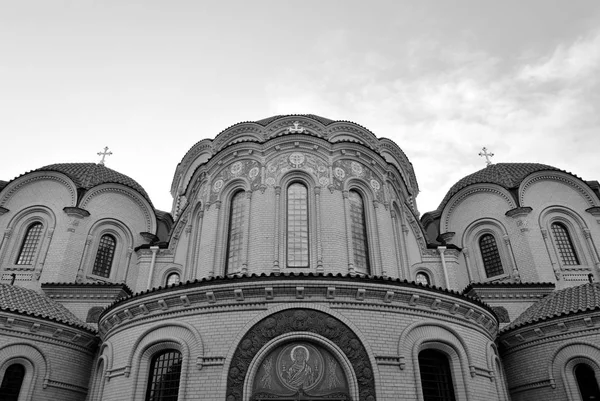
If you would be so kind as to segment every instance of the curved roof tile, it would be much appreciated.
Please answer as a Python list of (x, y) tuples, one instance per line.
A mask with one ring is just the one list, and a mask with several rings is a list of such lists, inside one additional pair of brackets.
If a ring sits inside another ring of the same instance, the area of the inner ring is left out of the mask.
[(93, 332), (97, 331), (93, 327), (88, 325), (78, 318), (71, 312), (67, 308), (44, 295), (32, 290), (12, 285), (4, 284), (0, 284), (0, 310), (16, 313), (34, 316), (51, 320), (84, 329)]
[(587, 283), (582, 285), (568, 288), (554, 292), (531, 306), (526, 310), (509, 325), (501, 331), (505, 332), (523, 326), (556, 317), (593, 310), (600, 310), (600, 283)]
[(62, 173), (66, 175), (73, 180), (77, 188), (88, 190), (98, 185), (108, 183), (115, 183), (124, 185), (133, 189), (140, 193), (152, 205), (150, 198), (147, 193), (141, 185), (131, 178), (123, 174), (109, 168), (101, 164), (91, 163), (62, 163), (60, 164), (53, 164), (40, 168), (34, 171), (54, 171)]

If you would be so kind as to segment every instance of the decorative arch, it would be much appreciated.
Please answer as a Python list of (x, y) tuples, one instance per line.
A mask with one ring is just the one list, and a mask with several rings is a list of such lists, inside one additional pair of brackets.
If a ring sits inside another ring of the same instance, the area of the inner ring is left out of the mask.
[(139, 207), (145, 218), (146, 232), (155, 233), (157, 226), (156, 217), (152, 205), (140, 194), (136, 191), (124, 185), (113, 183), (109, 183), (107, 184), (101, 184), (90, 189), (83, 197), (80, 201), (79, 207), (85, 209), (88, 204), (94, 197), (99, 196), (104, 193), (115, 193), (126, 197), (134, 202)]
[(6, 270), (17, 268), (17, 258), (29, 227), (34, 223), (39, 222), (43, 225), (36, 252), (29, 269), (36, 279), (39, 278), (43, 265), (56, 225), (56, 216), (50, 208), (39, 205), (26, 208), (18, 212), (9, 222), (5, 231), (3, 240), (0, 243), (0, 265), (5, 266)]
[(27, 185), (36, 181), (50, 180), (62, 184), (68, 191), (70, 198), (70, 202), (67, 206), (76, 206), (77, 200), (77, 189), (72, 180), (65, 175), (61, 173), (49, 171), (40, 171), (38, 172), (32, 172), (16, 179), (9, 183), (3, 190), (3, 195), (0, 199), (0, 206), (6, 205), (19, 189)]
[(469, 196), (476, 193), (490, 193), (498, 196), (506, 202), (507, 206), (506, 211), (516, 208), (517, 205), (512, 195), (504, 188), (498, 185), (492, 184), (475, 184), (462, 189), (453, 196), (444, 207), (440, 220), (443, 227), (440, 227), (440, 232), (449, 232), (454, 230), (450, 228), (450, 218), (458, 206)]
[[(21, 392), (19, 396), (19, 400), (27, 400), (31, 399), (34, 389), (40, 387), (44, 389), (48, 386), (50, 372), (51, 372), (49, 360), (45, 357), (44, 353), (34, 344), (24, 343), (13, 343), (0, 348), (0, 381), (9, 366), (16, 363), (22, 364), (25, 368), (26, 372), (21, 388)], [(41, 386), (38, 380), (42, 379)]]
[[(82, 280), (84, 276), (101, 281), (115, 281), (126, 280), (131, 257), (134, 245), (134, 238), (133, 234), (125, 224), (118, 220), (110, 218), (107, 218), (96, 221), (90, 228), (78, 272), (78, 278)], [(93, 275), (92, 270), (101, 239), (105, 235), (111, 235), (116, 241), (114, 256), (109, 277), (99, 277)]]
[[(155, 325), (143, 332), (136, 340), (131, 350), (125, 370), (125, 376), (128, 377), (131, 371), (132, 366), (134, 366), (133, 379), (134, 377), (134, 384), (132, 390), (131, 399), (135, 399), (137, 394), (141, 394), (145, 391), (146, 381), (149, 371), (150, 361), (153, 355), (162, 350), (171, 349), (175, 349), (181, 353), (183, 361), (181, 371), (181, 378), (187, 378), (192, 365), (192, 352), (197, 355), (196, 364), (197, 369), (202, 369), (204, 350), (203, 343), (200, 335), (196, 328), (189, 324), (181, 322), (166, 322)], [(181, 386), (179, 390), (180, 399), (185, 399), (185, 386)]]
[(530, 186), (538, 181), (547, 180), (558, 181), (571, 187), (581, 196), (590, 207), (596, 206), (600, 205), (598, 198), (588, 186), (584, 184), (578, 179), (568, 174), (556, 171), (553, 172), (543, 171), (532, 174), (522, 181), (519, 187), (519, 201), (521, 205), (524, 205), (525, 194)]
[(573, 341), (565, 344), (556, 350), (549, 360), (548, 367), (548, 376), (552, 388), (556, 388), (558, 379), (561, 378), (569, 401), (579, 401), (580, 399), (577, 383), (573, 371), (575, 365), (579, 363), (585, 363), (593, 369), (596, 377), (596, 381), (600, 384), (600, 347), (593, 343), (582, 341)]
[(177, 264), (178, 265), (172, 265), (168, 267), (162, 272), (161, 277), (160, 285), (164, 287), (166, 287), (167, 280), (170, 275), (174, 273), (178, 274), (180, 279), (180, 283), (185, 281), (183, 275), (183, 269), (181, 265)]
[(569, 270), (569, 265), (564, 264), (558, 249), (556, 243), (552, 230), (552, 223), (559, 223), (566, 228), (578, 259), (580, 265), (574, 265), (574, 267), (584, 271), (577, 273), (580, 277), (581, 281), (587, 280), (587, 273), (591, 270), (594, 264), (600, 265), (596, 248), (588, 227), (584, 219), (575, 211), (566, 207), (557, 205), (548, 207), (541, 211), (538, 220), (539, 227), (545, 242), (548, 254), (558, 279), (564, 272)]
[(435, 286), (438, 281), (438, 277), (436, 277), (435, 272), (431, 268), (426, 265), (420, 263), (415, 265), (411, 269), (411, 276), (408, 281), (412, 281), (416, 282), (416, 278), (419, 273), (423, 273), (427, 275), (429, 279), (429, 286)]
[(230, 361), (227, 371), (227, 386), (226, 401), (237, 401), (248, 400), (244, 393), (244, 388), (248, 375), (251, 371), (255, 359), (264, 347), (279, 340), (286, 341), (297, 337), (319, 339), (337, 347), (351, 366), (357, 381), (359, 400), (364, 401), (376, 401), (374, 372), (370, 356), (357, 335), (345, 323), (331, 315), (316, 309), (302, 308), (290, 308), (275, 312), (263, 318), (249, 329), (238, 342)]
[[(475, 377), (476, 371), (469, 349), (460, 335), (452, 328), (442, 323), (434, 321), (420, 321), (412, 324), (405, 328), (401, 334), (398, 346), (398, 351), (400, 362), (400, 367), (403, 371), (406, 366), (406, 356), (412, 361), (418, 361), (418, 356), (421, 351), (427, 349), (435, 349), (446, 355), (449, 360), (453, 379), (458, 399), (471, 399), (466, 384), (467, 376)], [(418, 364), (414, 364), (414, 379), (417, 384), (417, 395), (419, 400), (423, 400), (420, 369)]]
[[(513, 255), (507, 230), (503, 223), (495, 219), (489, 218), (483, 218), (472, 222), (465, 230), (462, 237), (460, 246), (467, 250), (465, 257), (467, 264), (467, 268), (472, 281), (484, 281), (499, 280), (511, 277), (518, 279), (519, 274), (516, 268), (516, 262)], [(494, 238), (504, 272), (500, 275), (487, 277), (482, 254), (480, 247), (480, 239), (485, 235), (490, 235)]]

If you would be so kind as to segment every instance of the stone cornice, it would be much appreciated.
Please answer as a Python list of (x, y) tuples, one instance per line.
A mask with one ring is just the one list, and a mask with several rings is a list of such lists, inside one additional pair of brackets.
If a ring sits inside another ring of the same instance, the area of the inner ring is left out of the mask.
[(453, 319), (465, 324), (477, 327), (493, 340), (498, 330), (497, 320), (491, 309), (475, 301), (457, 294), (406, 283), (399, 284), (365, 280), (348, 280), (320, 277), (320, 280), (307, 280), (300, 278), (281, 280), (269, 280), (270, 277), (255, 277), (251, 280), (232, 280), (228, 282), (203, 283), (199, 286), (189, 285), (176, 286), (144, 294), (120, 301), (101, 314), (99, 325), (101, 336), (105, 337), (113, 331), (143, 319), (156, 318), (177, 313), (184, 313), (192, 308), (195, 314), (201, 309), (212, 309), (216, 307), (242, 308), (246, 305), (265, 306), (270, 303), (308, 302), (360, 308), (393, 310), (432, 314), (445, 319)]
[(91, 332), (69, 325), (67, 325), (32, 316), (15, 313), (4, 310), (0, 312), (0, 333), (5, 332), (4, 336), (10, 335), (9, 333), (22, 338), (30, 337), (49, 342), (58, 342), (65, 346), (92, 353), (99, 342), (99, 338)]
[(529, 347), (552, 341), (562, 340), (574, 337), (588, 336), (594, 334), (600, 334), (600, 310), (592, 310), (594, 311), (581, 312), (565, 316), (556, 317), (514, 329), (500, 335), (499, 342), (505, 354), (509, 354)]
[(8, 209), (4, 207), (0, 206), (0, 216), (9, 212), (9, 209)]
[(113, 302), (118, 299), (131, 295), (131, 290), (124, 284), (116, 284), (88, 285), (84, 284), (78, 285), (62, 285), (42, 284), (42, 289), (49, 298), (56, 300), (70, 300), (77, 299), (78, 301), (85, 300), (101, 300), (107, 302)]
[(530, 207), (518, 207), (510, 210), (505, 213), (506, 217), (516, 218), (525, 216), (529, 214), (533, 209)]
[(600, 206), (593, 206), (595, 207), (591, 207), (585, 210), (588, 213), (596, 217), (600, 217)]
[(466, 288), (464, 293), (465, 295), (478, 298), (485, 302), (497, 300), (512, 300), (525, 301), (529, 300), (534, 301), (545, 297), (554, 291), (555, 285), (550, 283), (531, 285), (525, 283), (522, 285), (512, 283), (504, 285), (500, 284), (481, 285), (473, 284)]
[(64, 207), (63, 210), (68, 216), (82, 218), (90, 216), (90, 212), (86, 210), (78, 207)]

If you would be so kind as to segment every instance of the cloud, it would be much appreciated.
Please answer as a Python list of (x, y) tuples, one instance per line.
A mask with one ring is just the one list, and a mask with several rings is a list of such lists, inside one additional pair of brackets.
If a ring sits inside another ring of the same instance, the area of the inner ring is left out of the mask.
[(600, 166), (596, 152), (600, 144), (599, 124), (600, 120), (600, 30), (569, 44), (558, 44), (551, 53), (527, 58), (515, 57), (510, 60), (500, 60), (495, 56), (462, 44), (450, 46), (432, 40), (412, 41), (386, 52), (371, 50), (363, 52), (353, 49), (351, 36), (336, 32), (332, 34), (333, 39), (322, 42), (334, 44), (328, 51), (321, 45), (319, 54), (328, 54), (327, 58), (308, 61), (301, 66), (296, 65), (275, 78), (266, 89), (273, 113), (313, 113), (332, 118), (352, 120), (371, 129), (375, 134), (395, 140), (413, 162), (422, 193), (417, 200), (422, 211), (435, 209), (450, 186), (459, 179), (485, 166), (478, 153), (484, 145), (496, 154), (495, 162), (529, 161), (550, 164), (575, 172), (587, 179), (596, 179)]

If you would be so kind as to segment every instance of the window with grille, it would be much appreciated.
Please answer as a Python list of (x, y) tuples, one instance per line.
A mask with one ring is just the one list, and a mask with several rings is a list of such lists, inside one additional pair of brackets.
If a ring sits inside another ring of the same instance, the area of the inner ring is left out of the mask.
[(287, 190), (287, 267), (309, 267), (309, 239), (308, 216), (308, 191), (305, 185), (298, 183), (292, 183)]
[(166, 285), (169, 286), (179, 284), (180, 280), (180, 277), (178, 273), (172, 273), (167, 276), (167, 280)]
[(580, 264), (574, 248), (573, 243), (571, 239), (568, 231), (565, 225), (561, 223), (552, 223), (551, 227), (555, 242), (559, 253), (561, 258), (564, 265), (578, 265)]
[(13, 364), (6, 369), (2, 382), (0, 386), (0, 399), (6, 401), (16, 401), (18, 400), (21, 389), (25, 374), (25, 367), (20, 364)]
[(16, 263), (18, 265), (31, 265), (35, 256), (42, 234), (43, 228), (43, 224), (39, 222), (35, 222), (28, 227), (27, 231), (22, 243)]
[(180, 351), (174, 350), (167, 350), (153, 357), (151, 362), (146, 395), (146, 401), (177, 401), (178, 397), (182, 359)]
[(416, 278), (415, 279), (416, 283), (425, 285), (429, 285), (430, 284), (430, 280), (428, 275), (426, 273), (420, 272), (416, 274)]
[(424, 401), (455, 401), (454, 389), (449, 361), (445, 354), (436, 350), (431, 349), (427, 349), (420, 352), (418, 357), (423, 395)]
[(504, 274), (501, 260), (496, 241), (493, 235), (489, 234), (485, 234), (479, 238), (479, 245), (483, 261), (486, 277), (489, 278)]
[(369, 254), (365, 216), (363, 199), (359, 193), (355, 191), (349, 191), (348, 200), (349, 198), (351, 225), (351, 232), (353, 248), (353, 252), (355, 269), (359, 272), (369, 273)]
[(233, 195), (230, 206), (228, 240), (226, 262), (226, 272), (231, 273), (237, 271), (241, 267), (242, 259), (242, 251), (244, 234), (243, 230), (244, 226), (245, 208), (244, 191), (238, 191)]
[(111, 234), (106, 234), (101, 237), (96, 255), (94, 264), (92, 274), (103, 277), (108, 278), (110, 275), (115, 252), (116, 246), (116, 240)]
[(596, 378), (594, 370), (588, 365), (584, 363), (578, 363), (574, 368), (574, 373), (577, 383), (582, 400), (586, 401), (589, 400), (600, 400), (600, 390)]

